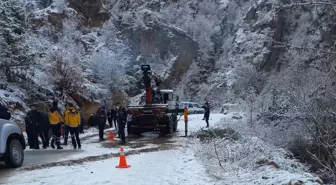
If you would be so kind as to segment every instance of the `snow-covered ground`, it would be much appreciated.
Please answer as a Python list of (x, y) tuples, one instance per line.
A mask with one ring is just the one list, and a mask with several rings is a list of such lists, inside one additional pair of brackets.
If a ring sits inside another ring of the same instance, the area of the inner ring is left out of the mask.
[(113, 158), (106, 160), (98, 161), (78, 166), (68, 167), (57, 167), (46, 169), (32, 171), (21, 174), (23, 178), (10, 178), (7, 184), (24, 185), (31, 185), (40, 184), (57, 185), (61, 184), (66, 185), (83, 184), (81, 185), (106, 184), (124, 185), (131, 184), (143, 185), (154, 184), (170, 185), (173, 184), (209, 184), (212, 180), (205, 175), (205, 170), (190, 152), (186, 153), (179, 150), (170, 150), (168, 151), (145, 153), (134, 156), (127, 156), (127, 161), (131, 168), (127, 169), (118, 169), (114, 167), (119, 163), (118, 158)]
[[(119, 146), (114, 141), (98, 142), (97, 130), (91, 129), (81, 136), (83, 139), (83, 150), (72, 150), (70, 145), (64, 149), (74, 153), (68, 153), (63, 157), (48, 161), (36, 168), (22, 168), (7, 175), (6, 182), (1, 181), (0, 183), (18, 185), (37, 185), (42, 184), (55, 185), (80, 184), (84, 185), (99, 184), (114, 184), (119, 185), (135, 184), (139, 185), (156, 184), (185, 184), (192, 185), (249, 184), (289, 184), (300, 180), (306, 184), (314, 185), (319, 183), (313, 182), (315, 178), (310, 174), (290, 172), (284, 169), (277, 169), (270, 166), (264, 166), (251, 171), (244, 171), (244, 169), (240, 169), (240, 173), (230, 171), (226, 172), (220, 171), (214, 172), (209, 169), (209, 165), (213, 165), (213, 169), (219, 169), (215, 158), (210, 160), (211, 155), (201, 157), (196, 152), (195, 147), (200, 146), (210, 150), (212, 148), (204, 147), (201, 143), (190, 142), (192, 138), (179, 137), (184, 135), (184, 123), (182, 116), (179, 123), (177, 135), (171, 138), (161, 138), (153, 133), (147, 133), (144, 137), (134, 140), (129, 139), (129, 143), (125, 148), (127, 163), (132, 167), (127, 169), (118, 169), (114, 167), (119, 164)], [(204, 115), (189, 115), (189, 134), (207, 125), (202, 119)], [(210, 126), (215, 126), (221, 119), (229, 120), (234, 115), (211, 114)], [(223, 181), (215, 176), (219, 174), (223, 175), (228, 178)], [(40, 150), (38, 151), (27, 151), (42, 153), (47, 151)], [(107, 139), (109, 130), (107, 130), (105, 136)], [(54, 153), (59, 152), (54, 149)]]

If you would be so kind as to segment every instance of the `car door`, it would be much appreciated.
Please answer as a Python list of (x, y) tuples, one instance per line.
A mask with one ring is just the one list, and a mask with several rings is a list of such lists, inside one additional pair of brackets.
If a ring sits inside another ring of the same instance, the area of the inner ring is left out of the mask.
[(194, 111), (194, 107), (192, 103), (188, 103), (188, 111), (191, 113), (195, 112)]

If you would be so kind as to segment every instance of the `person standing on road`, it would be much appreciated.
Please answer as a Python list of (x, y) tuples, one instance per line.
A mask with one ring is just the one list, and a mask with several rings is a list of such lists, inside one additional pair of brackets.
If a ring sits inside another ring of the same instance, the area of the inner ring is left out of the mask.
[(33, 129), (34, 129), (33, 124), (30, 118), (31, 112), (32, 111), (29, 111), (26, 116), (24, 120), (25, 120), (26, 131), (28, 139), (28, 143), (31, 150), (32, 149), (34, 148), (34, 144), (33, 133), (34, 132)]
[(125, 129), (127, 121), (127, 112), (125, 108), (124, 107), (120, 107), (118, 113), (118, 121), (119, 125), (118, 126), (118, 132), (121, 139), (120, 145), (121, 144), (126, 144)]
[(81, 149), (81, 144), (79, 136), (79, 127), (81, 120), (80, 113), (76, 110), (72, 104), (69, 104), (65, 116), (64, 114), (64, 119), (65, 123), (68, 127), (71, 137), (72, 142), (74, 149), (76, 149), (78, 145), (78, 149)]
[(188, 128), (188, 114), (189, 114), (187, 106), (185, 106), (184, 111), (184, 115), (185, 129), (185, 135), (187, 138)]
[[(29, 117), (27, 118), (30, 126), (29, 131), (31, 135), (32, 139), (31, 141), (32, 147), (32, 148), (36, 149), (40, 149), (39, 146), (39, 142), (38, 138), (39, 134), (39, 127), (42, 120), (43, 122), (43, 119), (40, 113), (36, 108), (36, 106), (34, 105), (32, 105), (30, 110), (27, 115)], [(41, 137), (43, 143), (44, 142), (45, 142), (43, 137)]]
[(105, 140), (104, 137), (104, 131), (107, 119), (105, 109), (105, 107), (100, 107), (97, 112), (96, 114), (96, 118), (98, 123), (99, 135), (99, 139), (100, 141), (104, 141)]
[(204, 108), (205, 111), (203, 120), (205, 120), (207, 125), (206, 127), (209, 127), (209, 123), (210, 111), (210, 106), (208, 102), (206, 102), (204, 106), (201, 108)]
[(48, 114), (50, 125), (52, 132), (51, 148), (55, 148), (55, 140), (56, 142), (57, 149), (63, 149), (60, 145), (61, 130), (61, 126), (64, 121), (59, 109), (57, 105), (57, 102), (53, 102), (52, 106)]
[(110, 112), (109, 110), (107, 113), (108, 122), (111, 129), (113, 127), (112, 120), (113, 119), (112, 116), (112, 110), (113, 110), (112, 108)]
[(38, 130), (39, 128), (39, 134), (43, 143), (43, 148), (46, 149), (48, 147), (49, 143), (49, 131), (50, 125), (49, 121), (48, 114), (47, 114), (43, 112), (40, 112), (42, 120), (41, 121)]
[(184, 109), (184, 119), (186, 125), (188, 122), (188, 109), (186, 106)]

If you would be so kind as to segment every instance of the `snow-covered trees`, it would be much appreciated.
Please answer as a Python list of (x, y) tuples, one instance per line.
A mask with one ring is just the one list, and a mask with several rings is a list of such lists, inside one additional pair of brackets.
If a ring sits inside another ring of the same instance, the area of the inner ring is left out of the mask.
[(118, 89), (125, 78), (126, 74), (125, 73), (125, 69), (130, 59), (130, 53), (128, 53), (128, 49), (123, 42), (123, 41), (118, 38), (117, 31), (112, 21), (108, 21), (103, 27), (100, 31), (100, 35), (99, 42), (101, 45), (97, 47), (95, 51), (92, 55), (90, 61), (91, 66), (94, 75), (100, 79), (102, 84), (108, 89), (112, 92)]
[(55, 90), (60, 92), (62, 96), (63, 95), (69, 95), (75, 93), (79, 93), (82, 91), (83, 79), (79, 66), (76, 66), (74, 60), (76, 60), (76, 58), (74, 58), (66, 51), (62, 49), (58, 49), (50, 53), (50, 60), (51, 66), (50, 71), (51, 75), (50, 79), (54, 86), (55, 86)]
[[(173, 3), (162, 10), (162, 21), (166, 22), (175, 26), (187, 32), (192, 38), (198, 42), (200, 51), (203, 51), (204, 54), (208, 54), (210, 52), (214, 49), (214, 44), (211, 38), (221, 30), (217, 24), (220, 19), (220, 14), (219, 3), (214, 0), (208, 0), (200, 2), (198, 1), (182, 0), (177, 3)], [(216, 11), (216, 14), (211, 13)]]
[(17, 82), (24, 78), (25, 78), (25, 73), (31, 64), (31, 57), (27, 53), (28, 49), (29, 49), (25, 42), (26, 27), (24, 10), (20, 1), (14, 0), (2, 0), (0, 3), (0, 70), (3, 75), (5, 75), (7, 81), (12, 82)]

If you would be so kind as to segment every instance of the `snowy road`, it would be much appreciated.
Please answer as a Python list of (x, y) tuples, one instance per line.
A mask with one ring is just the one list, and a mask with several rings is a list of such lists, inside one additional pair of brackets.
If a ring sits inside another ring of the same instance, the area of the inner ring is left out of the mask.
[[(182, 119), (179, 123), (178, 130), (174, 137), (158, 137), (158, 133), (146, 133), (142, 138), (128, 138), (128, 145), (124, 147), (127, 158), (127, 162), (133, 166), (129, 169), (116, 169), (115, 166), (119, 161), (119, 145), (115, 142), (108, 141), (101, 143), (98, 142), (97, 130), (91, 130), (81, 136), (83, 139), (83, 145), (82, 150), (72, 150), (71, 146), (67, 146), (63, 151), (57, 151), (52, 149), (35, 151), (36, 150), (27, 150), (25, 153), (25, 161), (24, 166), (16, 170), (2, 169), (0, 164), (0, 184), (13, 184), (17, 185), (22, 184), (29, 184), (33, 185), (38, 184), (59, 185), (61, 180), (63, 185), (70, 184), (126, 184), (204, 184), (212, 184), (203, 167), (190, 150), (185, 147), (187, 143), (187, 138), (178, 136), (184, 136), (184, 123)], [(203, 115), (189, 115), (189, 131), (193, 131), (206, 125), (202, 119)], [(209, 124), (214, 124), (220, 120), (223, 115), (213, 114)], [(107, 130), (105, 136), (107, 139), (109, 131)]]

